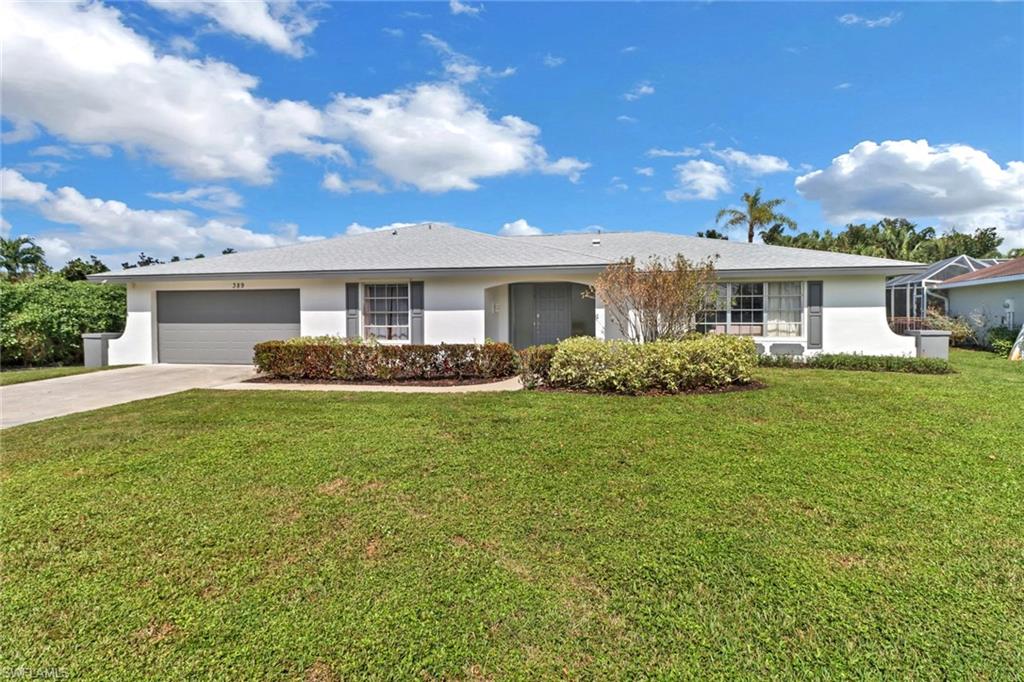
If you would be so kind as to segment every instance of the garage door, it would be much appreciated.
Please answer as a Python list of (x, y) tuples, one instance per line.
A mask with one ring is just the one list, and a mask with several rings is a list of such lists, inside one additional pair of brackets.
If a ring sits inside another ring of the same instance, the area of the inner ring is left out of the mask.
[(262, 341), (292, 338), (300, 335), (299, 290), (213, 291), (170, 291), (157, 293), (158, 350), (160, 363), (251, 364), (254, 345)]

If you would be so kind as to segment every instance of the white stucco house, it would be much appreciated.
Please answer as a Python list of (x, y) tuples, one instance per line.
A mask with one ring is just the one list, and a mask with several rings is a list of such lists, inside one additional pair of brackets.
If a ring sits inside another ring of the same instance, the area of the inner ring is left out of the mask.
[(1024, 319), (1024, 271), (1024, 256), (950, 278), (936, 285), (937, 291), (947, 299), (948, 315), (966, 318), (984, 336), (992, 327), (1006, 327), (1017, 330)]
[(606, 339), (621, 337), (619, 327), (607, 314), (601, 301), (581, 295), (605, 267), (626, 258), (672, 257), (680, 253), (692, 260), (715, 256), (723, 294), (718, 308), (702, 320), (705, 331), (750, 335), (764, 352), (784, 354), (835, 352), (912, 356), (915, 340), (892, 333), (886, 321), (885, 278), (921, 270), (921, 264), (836, 253), (706, 239), (656, 232), (629, 232), (518, 237), (501, 237), (434, 223), (250, 252), (150, 266), (91, 276), (91, 280), (127, 286), (128, 318), (123, 334), (109, 343), (110, 364), (167, 363), (249, 363), (254, 343), (270, 339), (317, 335), (376, 338), (385, 343), (479, 343), (489, 339), (522, 347), (584, 333)]

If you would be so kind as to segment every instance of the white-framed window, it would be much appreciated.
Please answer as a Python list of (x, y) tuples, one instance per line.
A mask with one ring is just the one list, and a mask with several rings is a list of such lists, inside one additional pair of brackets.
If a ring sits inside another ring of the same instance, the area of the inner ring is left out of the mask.
[(382, 341), (398, 341), (407, 342), (410, 338), (410, 286), (408, 282), (401, 283), (376, 283), (363, 285), (363, 337), (367, 339), (373, 338)]
[(697, 330), (704, 333), (719, 333), (765, 337), (801, 337), (803, 330), (804, 288), (802, 281), (786, 282), (752, 282), (719, 284), (715, 309), (702, 312), (697, 321)]

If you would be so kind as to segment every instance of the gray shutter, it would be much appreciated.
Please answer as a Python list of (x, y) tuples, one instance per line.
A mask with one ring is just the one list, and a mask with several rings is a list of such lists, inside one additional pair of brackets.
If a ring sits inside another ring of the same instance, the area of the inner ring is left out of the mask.
[(346, 283), (346, 337), (351, 338), (356, 338), (360, 337), (359, 321), (359, 283)]
[(822, 321), (823, 299), (823, 281), (807, 281), (808, 311), (808, 349), (822, 349)]
[(420, 281), (414, 281), (410, 283), (410, 340), (412, 344), (424, 344), (424, 282)]

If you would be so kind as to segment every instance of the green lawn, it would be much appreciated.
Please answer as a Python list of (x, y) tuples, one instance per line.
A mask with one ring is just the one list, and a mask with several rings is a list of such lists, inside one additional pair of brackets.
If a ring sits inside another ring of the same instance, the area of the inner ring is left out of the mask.
[(119, 367), (53, 366), (55, 367), (46, 367), (22, 369), (5, 369), (0, 372), (0, 386), (10, 385), (87, 373), (109, 369), (114, 369)]
[(343, 679), (355, 677), (446, 678), (830, 677), (1010, 679), (1024, 671), (1024, 372), (987, 353), (955, 352), (957, 375), (933, 376), (812, 370), (760, 370), (764, 390), (695, 396), (633, 398), (551, 393), (441, 395), (194, 391), (3, 431), (0, 509), (0, 666), (53, 670), (94, 679)]

